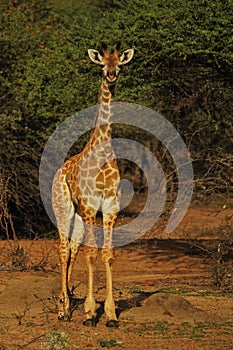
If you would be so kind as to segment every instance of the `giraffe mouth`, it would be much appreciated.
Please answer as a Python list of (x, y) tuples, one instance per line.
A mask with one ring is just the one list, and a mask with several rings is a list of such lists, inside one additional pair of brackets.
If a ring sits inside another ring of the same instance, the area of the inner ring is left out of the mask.
[(107, 82), (109, 86), (115, 85), (117, 79), (115, 78), (114, 80), (110, 80), (107, 78), (106, 77), (106, 82)]
[(117, 74), (114, 72), (109, 72), (111, 73), (107, 73), (106, 77), (106, 81), (109, 83), (115, 83), (117, 79)]

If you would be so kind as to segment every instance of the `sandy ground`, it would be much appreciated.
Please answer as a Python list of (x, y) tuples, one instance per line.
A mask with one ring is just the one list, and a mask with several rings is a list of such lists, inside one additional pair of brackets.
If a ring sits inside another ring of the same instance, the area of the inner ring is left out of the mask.
[(217, 239), (224, 229), (232, 223), (233, 209), (213, 206), (195, 204), (188, 212), (181, 225), (169, 239), (165, 236), (156, 237), (151, 229), (148, 239), (116, 249), (113, 273), (114, 279), (114, 293), (119, 319), (119, 329), (108, 329), (105, 324), (106, 320), (102, 310), (105, 294), (105, 273), (99, 253), (95, 275), (95, 296), (97, 304), (98, 323), (95, 328), (85, 327), (82, 323), (84, 316), (83, 306), (86, 289), (86, 268), (82, 247), (77, 259), (73, 275), (72, 322), (62, 322), (57, 320), (57, 301), (60, 285), (60, 271), (57, 252), (58, 240), (19, 241), (20, 249), (14, 254), (14, 244), (4, 241), (0, 241), (0, 350), (7, 349), (98, 349), (103, 348), (130, 349), (178, 349), (197, 349), (233, 349), (233, 301), (232, 284), (232, 258), (230, 254), (224, 256), (224, 264), (219, 266), (230, 270), (224, 275), (225, 284), (218, 288), (214, 283), (213, 270), (217, 266), (197, 247), (204, 243), (205, 249), (212, 249)]

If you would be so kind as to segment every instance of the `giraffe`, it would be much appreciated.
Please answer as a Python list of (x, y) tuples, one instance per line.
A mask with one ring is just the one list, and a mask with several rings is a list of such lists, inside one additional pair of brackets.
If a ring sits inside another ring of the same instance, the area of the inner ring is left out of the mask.
[(72, 157), (62, 165), (54, 177), (52, 191), (52, 202), (60, 238), (59, 251), (59, 256), (61, 268), (61, 288), (58, 305), (58, 320), (70, 321), (71, 316), (69, 294), (70, 296), (69, 286), (72, 270), (80, 245), (84, 241), (84, 253), (88, 272), (87, 295), (84, 303), (85, 319), (83, 324), (87, 326), (96, 326), (96, 308), (93, 291), (94, 268), (98, 252), (98, 248), (95, 238), (93, 226), (95, 225), (97, 212), (101, 207), (102, 211), (104, 236), (102, 250), (102, 260), (105, 266), (106, 274), (106, 297), (104, 305), (104, 310), (107, 317), (107, 327), (117, 327), (118, 323), (112, 289), (112, 266), (114, 259), (114, 251), (112, 243), (112, 234), (114, 225), (118, 215), (120, 202), (119, 185), (120, 178), (118, 169), (111, 144), (111, 131), (112, 105), (115, 86), (121, 66), (130, 62), (134, 54), (134, 49), (128, 49), (119, 57), (120, 43), (118, 43), (113, 53), (109, 52), (106, 44), (102, 44), (103, 54), (101, 55), (97, 50), (89, 49), (88, 53), (91, 61), (102, 67), (103, 76), (99, 91), (97, 112), (92, 133), (88, 142), (82, 152)]

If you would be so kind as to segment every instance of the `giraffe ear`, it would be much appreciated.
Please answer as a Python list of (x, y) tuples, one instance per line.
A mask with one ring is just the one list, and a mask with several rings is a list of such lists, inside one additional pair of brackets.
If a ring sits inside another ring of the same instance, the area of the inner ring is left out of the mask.
[(129, 49), (125, 51), (124, 51), (122, 55), (120, 57), (120, 64), (123, 64), (121, 65), (129, 63), (133, 57), (134, 53), (134, 49)]
[(89, 49), (88, 52), (88, 54), (92, 62), (94, 62), (96, 64), (101, 65), (103, 61), (103, 58), (99, 52), (99, 51), (93, 49)]

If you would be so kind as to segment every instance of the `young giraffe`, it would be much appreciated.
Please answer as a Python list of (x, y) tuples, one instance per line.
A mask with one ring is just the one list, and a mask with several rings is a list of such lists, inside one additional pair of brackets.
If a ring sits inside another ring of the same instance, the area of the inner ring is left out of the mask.
[(84, 305), (86, 317), (84, 324), (88, 326), (95, 326), (96, 307), (93, 292), (93, 281), (94, 265), (97, 257), (98, 249), (93, 230), (95, 223), (97, 211), (101, 208), (103, 217), (104, 241), (102, 249), (102, 260), (106, 269), (106, 289), (105, 312), (107, 316), (107, 326), (114, 327), (118, 325), (112, 291), (112, 274), (111, 269), (113, 262), (112, 232), (119, 210), (119, 194), (118, 187), (120, 178), (111, 143), (111, 128), (112, 106), (115, 84), (119, 74), (120, 66), (131, 61), (134, 53), (133, 49), (127, 50), (119, 57), (120, 44), (117, 44), (114, 53), (109, 53), (107, 46), (103, 43), (103, 56), (96, 50), (87, 50), (91, 61), (101, 66), (103, 71), (103, 77), (98, 96), (98, 108), (93, 131), (87, 144), (82, 152), (69, 159), (57, 172), (53, 181), (52, 200), (60, 238), (59, 255), (61, 266), (61, 287), (58, 319), (63, 320), (70, 320), (69, 284), (72, 270), (79, 247), (85, 237), (85, 244), (84, 251), (88, 273), (87, 296)]

